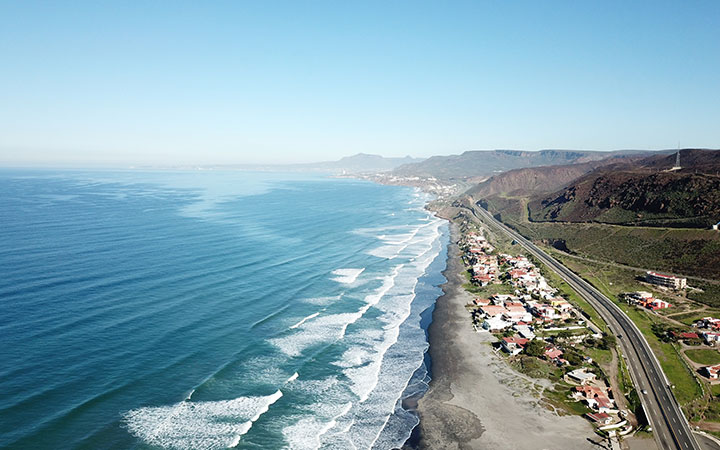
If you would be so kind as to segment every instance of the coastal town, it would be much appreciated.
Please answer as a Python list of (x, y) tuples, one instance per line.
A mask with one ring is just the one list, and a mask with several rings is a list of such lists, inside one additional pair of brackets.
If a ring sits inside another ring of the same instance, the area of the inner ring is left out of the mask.
[(472, 286), (483, 288), (495, 285), (497, 293), (475, 298), (467, 307), (476, 331), (495, 334), (498, 338), (496, 349), (511, 358), (525, 357), (537, 359), (559, 371), (559, 381), (566, 390), (564, 403), (578, 403), (569, 407), (574, 411), (585, 411), (584, 416), (595, 425), (598, 433), (608, 437), (623, 436), (632, 432), (637, 423), (634, 417), (630, 418), (628, 411), (620, 407), (607, 377), (589, 354), (583, 351), (586, 347), (608, 348), (614, 342), (612, 336), (608, 336), (581, 311), (560, 294), (541, 273), (538, 267), (527, 256), (499, 253), (480, 230), (465, 232), (459, 244)]
[[(564, 406), (565, 413), (581, 415), (592, 424), (596, 433), (606, 439), (608, 448), (628, 448), (623, 441), (631, 436), (646, 437), (652, 432), (639, 398), (646, 390), (635, 390), (623, 357), (616, 347), (616, 337), (607, 332), (606, 326), (587, 304), (581, 305), (571, 299), (567, 290), (558, 289), (557, 280), (549, 280), (537, 262), (512, 244), (497, 248), (488, 239), (481, 224), (464, 222), (458, 243), (468, 282), (465, 287), (474, 297), (466, 306), (474, 330), (478, 333), (488, 333), (495, 336), (495, 353), (503, 356), (510, 366), (522, 373), (546, 378), (554, 382), (557, 394), (547, 404), (556, 412), (558, 404)], [(685, 297), (684, 291), (690, 288), (685, 278), (649, 271), (635, 278), (635, 285), (647, 289), (619, 293), (617, 303), (655, 317), (652, 330), (658, 340), (671, 344), (682, 357), (685, 365), (707, 392), (720, 391), (720, 353), (717, 349), (720, 338), (720, 316), (702, 316), (689, 322), (675, 321), (673, 317), (694, 317), (693, 306)], [(714, 406), (711, 399), (705, 414)]]

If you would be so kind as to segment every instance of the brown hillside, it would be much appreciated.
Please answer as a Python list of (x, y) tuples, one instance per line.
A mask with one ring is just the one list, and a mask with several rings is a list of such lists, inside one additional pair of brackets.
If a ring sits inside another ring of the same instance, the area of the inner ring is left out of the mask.
[(575, 164), (514, 169), (494, 176), (468, 190), (467, 193), (477, 199), (485, 198), (500, 194), (524, 195), (529, 194), (536, 194), (544, 192), (552, 192), (599, 167), (616, 163), (621, 160), (636, 160), (641, 157), (621, 156), (616, 156), (605, 159)]
[(639, 160), (630, 160), (597, 168), (550, 195), (537, 198), (529, 203), (530, 218), (535, 221), (550, 221), (581, 222), (594, 221), (623, 224), (673, 225), (706, 227), (720, 220), (720, 151), (688, 149), (680, 151), (680, 162), (682, 169), (673, 171), (668, 170), (675, 165), (676, 155), (657, 155)]

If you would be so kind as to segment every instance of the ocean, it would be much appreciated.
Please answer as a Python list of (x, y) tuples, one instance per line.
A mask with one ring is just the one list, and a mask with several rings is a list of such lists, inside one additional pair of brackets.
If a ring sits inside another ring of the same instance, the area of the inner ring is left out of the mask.
[(427, 195), (415, 189), (319, 175), (220, 171), (108, 171), (2, 170), (0, 177), (0, 447), (24, 449), (216, 449), (233, 447), (242, 449), (393, 448), (401, 446), (417, 423), (416, 415), (402, 408), (402, 399), (424, 393), (429, 382), (426, 329), (443, 279), (448, 239), (447, 224), (424, 211)]

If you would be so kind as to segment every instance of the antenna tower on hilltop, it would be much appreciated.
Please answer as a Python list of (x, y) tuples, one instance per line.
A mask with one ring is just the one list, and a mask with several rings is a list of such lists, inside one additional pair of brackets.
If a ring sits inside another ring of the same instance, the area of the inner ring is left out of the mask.
[(680, 151), (678, 150), (677, 154), (676, 152), (676, 157), (675, 166), (670, 169), (670, 171), (674, 171), (679, 170), (683, 167), (680, 166)]

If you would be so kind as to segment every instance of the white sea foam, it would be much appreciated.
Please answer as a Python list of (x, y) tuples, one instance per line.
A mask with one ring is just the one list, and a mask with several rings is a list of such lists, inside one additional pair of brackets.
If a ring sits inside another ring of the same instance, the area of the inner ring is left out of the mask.
[(309, 315), (304, 318), (295, 324), (291, 326), (290, 325), (290, 329), (294, 329), (297, 328), (306, 322), (306, 321), (318, 316), (321, 313), (317, 312), (316, 313)]
[[(292, 449), (318, 448), (355, 448), (347, 433), (355, 424), (356, 416), (353, 410), (353, 397), (360, 402), (365, 402), (377, 385), (384, 355), (389, 347), (397, 341), (398, 327), (403, 318), (388, 311), (391, 305), (384, 306), (384, 302), (403, 302), (408, 308), (413, 295), (407, 295), (408, 281), (395, 282), (413, 274), (412, 280), (416, 283), (418, 270), (416, 265), (399, 264), (393, 268), (391, 273), (378, 278), (383, 283), (363, 298), (366, 304), (354, 315), (333, 315), (350, 323), (361, 319), (371, 306), (378, 306), (385, 312), (384, 328), (361, 327), (353, 331), (353, 337), (341, 359), (333, 364), (343, 368), (343, 373), (350, 382), (339, 383), (335, 377), (323, 380), (299, 380), (292, 385), (292, 390), (305, 396), (323, 400), (314, 410), (283, 427), (283, 435)], [(324, 340), (322, 333), (338, 323), (334, 319), (332, 324), (325, 323), (321, 328), (318, 319), (304, 323), (287, 340), (273, 342), (289, 354), (296, 354), (305, 339), (304, 333), (309, 333), (316, 339)], [(335, 405), (343, 404), (347, 407), (328, 418)], [(380, 428), (391, 412), (392, 408), (385, 408), (386, 413), (381, 417)], [(374, 440), (379, 430), (376, 426), (372, 431)], [(319, 330), (321, 338), (317, 337)]]
[(310, 403), (303, 405), (301, 413), (281, 418), (283, 436), (288, 444), (288, 448), (297, 449), (336, 448), (352, 448), (351, 442), (346, 440), (342, 446), (328, 446), (326, 442), (320, 441), (334, 440), (333, 436), (351, 427), (353, 422), (353, 416), (351, 412), (353, 405), (352, 393), (349, 392), (344, 382), (339, 381), (335, 375), (326, 378), (313, 380), (299, 380), (287, 388), (293, 395), (308, 399)]
[[(362, 356), (362, 363), (353, 367), (346, 368), (343, 372), (351, 382), (350, 389), (358, 396), (360, 404), (365, 402), (370, 394), (377, 385), (379, 381), (379, 377), (383, 358), (389, 348), (398, 341), (399, 330), (399, 326), (409, 314), (409, 306), (405, 315), (396, 314), (397, 319), (386, 325), (379, 338), (368, 333), (364, 333), (356, 338), (356, 345), (363, 345), (367, 349)], [(388, 321), (389, 317), (385, 316), (383, 321)], [(348, 355), (343, 355), (343, 361), (348, 361), (344, 358)]]
[(333, 314), (319, 317), (315, 314), (309, 316), (289, 328), (298, 330), (296, 333), (269, 340), (269, 342), (276, 346), (288, 356), (296, 357), (301, 355), (304, 350), (321, 343), (329, 343), (343, 338), (349, 325), (355, 322), (365, 314), (370, 308), (378, 303), (394, 285), (394, 281), (403, 265), (395, 266), (391, 275), (381, 277), (382, 285), (373, 292), (365, 297), (366, 304), (356, 312), (350, 313)]
[(416, 229), (409, 233), (402, 234), (380, 235), (377, 236), (378, 239), (389, 244), (403, 244), (407, 243), (415, 237), (419, 228)]
[[(338, 419), (348, 413), (352, 407), (352, 403), (349, 402), (342, 405), (338, 405), (332, 408), (334, 415), (328, 419), (324, 419), (317, 415), (306, 416), (301, 418), (294, 424), (287, 426), (283, 429), (283, 434), (291, 449), (296, 450), (313, 450), (317, 449), (322, 445), (321, 441), (323, 436), (338, 424)], [(325, 404), (310, 405), (309, 409), (313, 410), (317, 414), (327, 414), (329, 407)]]
[[(394, 259), (400, 256), (412, 245), (419, 245), (434, 241), (438, 237), (437, 226), (443, 222), (439, 219), (435, 219), (415, 225), (409, 225), (402, 228), (410, 231), (406, 233), (384, 234), (376, 234), (375, 237), (383, 242), (382, 246), (370, 250), (366, 253), (384, 259)], [(366, 235), (371, 234), (373, 229), (363, 229), (355, 230), (357, 233)], [(389, 227), (375, 228), (375, 232), (381, 232), (388, 231)], [(425, 234), (424, 239), (417, 238), (420, 233)], [(430, 230), (430, 233), (425, 233), (426, 230)]]
[(332, 274), (336, 276), (333, 280), (339, 283), (344, 284), (352, 284), (356, 281), (358, 277), (366, 268), (354, 269), (356, 268), (346, 268), (344, 269), (338, 269), (333, 271)]
[(294, 392), (298, 392), (307, 397), (327, 397), (329, 396), (328, 392), (336, 388), (339, 383), (337, 377), (331, 376), (323, 379), (315, 380), (310, 379), (308, 380), (303, 379), (295, 381), (290, 388)]
[[(364, 327), (357, 328), (344, 339), (350, 347), (343, 355), (342, 360), (333, 363), (344, 369), (343, 373), (350, 382), (349, 387), (358, 400), (351, 427), (343, 437), (337, 436), (338, 442), (350, 442), (358, 448), (370, 448), (377, 444), (381, 448), (398, 446), (396, 442), (388, 446), (392, 439), (384, 434), (382, 441), (378, 440), (394, 409), (400, 395), (408, 384), (413, 372), (421, 363), (427, 344), (423, 342), (421, 328), (417, 325), (407, 325), (406, 332), (416, 336), (407, 342), (412, 346), (401, 349), (390, 350), (399, 339), (401, 326), (409, 317), (415, 289), (420, 277), (438, 254), (441, 248), (437, 240), (442, 222), (434, 218), (425, 225), (408, 245), (406, 256), (410, 259), (410, 263), (398, 266), (398, 271), (393, 277), (393, 285), (375, 305), (382, 313), (378, 320), (383, 324), (379, 334)], [(390, 351), (392, 355), (392, 364), (384, 361)]]
[(370, 294), (365, 297), (365, 302), (370, 306), (376, 305), (393, 287), (395, 283), (395, 280), (397, 277), (404, 264), (401, 264), (394, 267), (391, 274), (380, 278), (383, 282), (381, 286), (374, 292)]
[(366, 401), (370, 393), (377, 384), (378, 380), (377, 375), (379, 374), (382, 354), (378, 353), (378, 356), (371, 362), (363, 366), (355, 367), (346, 369), (342, 372), (351, 380), (351, 390), (356, 394), (359, 399), (359, 402), (362, 403)]
[[(309, 347), (321, 342), (331, 343), (340, 339), (347, 348), (339, 359), (332, 363), (343, 371), (342, 378), (332, 377), (321, 380), (298, 380), (286, 386), (294, 393), (319, 402), (315, 404), (303, 406), (303, 413), (283, 419), (283, 435), (289, 447), (295, 449), (342, 448), (364, 449), (397, 447), (397, 436), (382, 432), (385, 426), (398, 430), (407, 425), (392, 415), (398, 400), (414, 371), (421, 363), (427, 345), (422, 338), (423, 331), (418, 324), (403, 325), (410, 315), (415, 290), (419, 279), (440, 251), (439, 240), (441, 220), (429, 217), (419, 225), (397, 227), (390, 229), (367, 229), (359, 231), (381, 241), (387, 256), (401, 258), (403, 262), (392, 267), (388, 274), (375, 278), (381, 285), (364, 296), (364, 304), (356, 313), (334, 314), (306, 320), (282, 338), (272, 341), (286, 354), (297, 357)], [(401, 326), (408, 345), (400, 349), (395, 345), (401, 337)], [(371, 320), (364, 315), (372, 306), (380, 312), (379, 318), (374, 313)], [(348, 329), (351, 322), (358, 325)], [(393, 416), (394, 423), (387, 422)]]
[(384, 245), (368, 251), (367, 253), (378, 258), (389, 259), (395, 259), (405, 250), (417, 232), (419, 228), (417, 228), (409, 235), (395, 235), (391, 236), (383, 235), (377, 237), (384, 242)]
[(334, 365), (344, 368), (359, 366), (369, 361), (370, 361), (370, 351), (364, 348), (359, 346), (353, 345), (346, 350), (343, 354), (341, 360), (334, 363)]
[(269, 342), (276, 346), (284, 353), (289, 356), (295, 357), (301, 355), (303, 351), (315, 345), (322, 343), (330, 343), (343, 337), (347, 326), (358, 318), (358, 313), (341, 313), (322, 316), (306, 322), (296, 328), (297, 332), (278, 338), (270, 339)]
[(279, 389), (274, 394), (258, 397), (242, 397), (231, 400), (221, 401), (198, 402), (184, 401), (171, 406), (147, 407), (132, 410), (125, 414), (125, 422), (129, 431), (149, 444), (166, 448), (183, 449), (218, 449), (236, 446), (240, 442), (240, 437), (248, 432), (252, 426), (283, 394)]
[(370, 236), (377, 237), (377, 233), (379, 232), (394, 231), (403, 230), (407, 231), (413, 229), (414, 225), (390, 225), (392, 226), (374, 227), (366, 227), (354, 229), (352, 233), (361, 235), (366, 236)]
[(314, 305), (325, 306), (341, 299), (343, 297), (340, 295), (336, 296), (328, 297), (322, 297), (308, 298), (301, 300), (305, 303)]
[(343, 409), (328, 422), (323, 426), (318, 436), (319, 439), (326, 433), (336, 426), (338, 419), (342, 417), (349, 412), (353, 405), (353, 402), (349, 402), (344, 405)]

